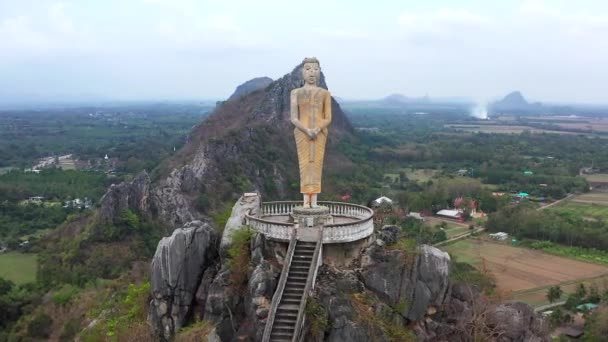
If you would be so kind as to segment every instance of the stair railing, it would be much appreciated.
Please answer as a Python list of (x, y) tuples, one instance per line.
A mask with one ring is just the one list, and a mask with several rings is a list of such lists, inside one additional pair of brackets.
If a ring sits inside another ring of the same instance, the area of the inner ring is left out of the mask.
[(309, 295), (313, 288), (318, 268), (321, 263), (321, 250), (323, 243), (323, 228), (322, 224), (319, 228), (319, 234), (311, 263), (311, 266), (309, 270), (305, 287), (301, 300), (296, 323), (292, 340), (292, 342), (296, 342), (300, 341), (300, 336), (302, 327), (304, 323), (306, 303)]
[(294, 228), (283, 266), (280, 278), (278, 283), (274, 294), (264, 330), (262, 341), (265, 342), (269, 342), (271, 335), (275, 317), (276, 316), (276, 312), (280, 303), (287, 279), (288, 277), (289, 271), (297, 242), (297, 233)]

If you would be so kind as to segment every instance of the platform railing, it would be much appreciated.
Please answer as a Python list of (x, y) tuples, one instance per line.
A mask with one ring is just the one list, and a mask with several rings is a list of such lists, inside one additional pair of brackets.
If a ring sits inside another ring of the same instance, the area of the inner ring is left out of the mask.
[[(364, 206), (348, 203), (324, 201), (318, 204), (328, 207), (330, 214), (334, 217), (341, 217), (353, 219), (354, 220), (349, 222), (326, 224), (323, 234), (323, 243), (342, 243), (355, 241), (370, 236), (373, 232), (373, 210)], [(266, 202), (261, 204), (259, 216), (255, 215), (247, 214), (246, 219), (248, 224), (257, 231), (260, 232), (273, 239), (281, 241), (289, 241), (294, 229), (294, 224), (290, 222), (273, 221), (273, 216), (287, 216), (292, 213), (294, 207), (302, 205), (302, 201), (279, 201), (277, 202)]]

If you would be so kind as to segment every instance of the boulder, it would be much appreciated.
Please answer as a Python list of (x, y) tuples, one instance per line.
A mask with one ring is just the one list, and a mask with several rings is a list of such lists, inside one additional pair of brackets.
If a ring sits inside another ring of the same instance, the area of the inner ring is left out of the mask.
[(194, 298), (205, 270), (217, 260), (217, 245), (219, 238), (218, 234), (209, 224), (199, 221), (193, 221), (180, 228), (176, 229), (170, 237), (163, 238), (159, 243), (151, 264), (151, 289), (153, 298), (150, 303), (148, 319), (156, 334), (162, 339), (170, 339), (176, 331), (182, 327), (190, 313)]

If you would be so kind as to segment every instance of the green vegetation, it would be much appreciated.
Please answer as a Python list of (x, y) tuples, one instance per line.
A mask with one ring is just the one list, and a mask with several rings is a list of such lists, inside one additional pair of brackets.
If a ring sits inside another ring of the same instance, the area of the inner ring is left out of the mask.
[(559, 285), (555, 285), (550, 287), (547, 292), (547, 298), (550, 303), (552, 303), (560, 299), (563, 294), (563, 291)]
[(88, 329), (83, 333), (81, 337), (83, 341), (98, 341), (102, 340), (117, 341), (130, 340), (130, 338), (137, 337), (145, 339), (152, 338), (146, 323), (147, 315), (146, 309), (149, 298), (150, 286), (149, 282), (145, 282), (140, 284), (129, 284), (127, 288), (117, 293), (102, 304), (98, 310), (100, 313), (106, 310), (107, 314), (104, 319), (92, 329)]
[(99, 172), (53, 169), (48, 169), (37, 173), (16, 171), (12, 171), (0, 176), (0, 202), (9, 201), (13, 202), (20, 201), (32, 196), (42, 196), (45, 201), (61, 201), (76, 198), (82, 198), (87, 197), (95, 200), (100, 198), (112, 181), (105, 173)]
[(450, 275), (451, 281), (469, 284), (474, 286), (479, 290), (489, 295), (495, 293), (496, 285), (495, 280), (490, 273), (479, 271), (469, 263), (465, 262), (461, 262), (455, 256), (451, 255), (452, 261), (452, 269)]
[(321, 305), (315, 297), (308, 297), (306, 304), (305, 310), (306, 318), (310, 325), (310, 332), (313, 336), (317, 336), (327, 330), (328, 326), (329, 328), (328, 314), (324, 307)]
[(35, 282), (38, 262), (36, 254), (14, 252), (0, 253), (0, 277), (9, 280), (17, 285)]
[(231, 284), (239, 289), (247, 280), (247, 275), (250, 263), (251, 254), (250, 249), (250, 242), (255, 232), (247, 227), (242, 227), (242, 228), (234, 232), (232, 236), (232, 243), (228, 250), (228, 255), (230, 259), (228, 261), (228, 266), (231, 272), (230, 271)]
[(175, 342), (184, 342), (205, 341), (213, 329), (215, 325), (211, 322), (206, 320), (200, 320), (193, 323), (182, 329), (176, 334), (175, 338)]
[(55, 304), (64, 306), (67, 304), (79, 293), (80, 289), (76, 287), (69, 284), (64, 285), (53, 293), (52, 299)]
[[(608, 223), (603, 221), (590, 221), (583, 218), (579, 215), (557, 215), (553, 212), (537, 211), (524, 205), (505, 207), (495, 213), (489, 215), (486, 227), (492, 232), (507, 232), (520, 240), (524, 238), (559, 243), (566, 245), (592, 249), (608, 250)], [(571, 252), (582, 255), (587, 253), (583, 250), (572, 249)], [(558, 249), (546, 247), (557, 253), (562, 253)], [(590, 250), (593, 256), (600, 255)]]
[(51, 155), (74, 154), (78, 159), (88, 162), (93, 166), (100, 163), (105, 154), (119, 159), (119, 169), (129, 172), (136, 172), (144, 168), (151, 169), (161, 160), (171, 153), (174, 146), (183, 145), (185, 134), (196, 124), (214, 107), (197, 104), (157, 104), (138, 104), (100, 108), (51, 109), (42, 111), (3, 111), (0, 117), (0, 153), (3, 157), (0, 161), (0, 167), (12, 166), (23, 168), (30, 167), (36, 159)]
[(573, 246), (567, 246), (561, 245), (547, 241), (524, 241), (523, 246), (525, 246), (555, 255), (576, 259), (584, 261), (588, 261), (608, 265), (608, 251), (600, 250), (592, 248), (585, 248)]

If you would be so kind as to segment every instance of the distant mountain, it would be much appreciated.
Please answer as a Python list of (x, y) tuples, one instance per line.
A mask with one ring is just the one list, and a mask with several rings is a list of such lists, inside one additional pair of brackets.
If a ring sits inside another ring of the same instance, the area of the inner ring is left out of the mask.
[(396, 93), (394, 94), (389, 95), (381, 100), (382, 101), (386, 103), (393, 104), (397, 104), (418, 103), (426, 103), (430, 102), (428, 95), (421, 97), (415, 98), (411, 98), (401, 94)]
[(519, 114), (523, 114), (527, 113), (529, 114), (543, 112), (541, 111), (546, 110), (540, 102), (532, 103), (528, 102), (520, 91), (513, 91), (505, 96), (502, 100), (496, 101), (489, 105), (490, 111), (493, 113), (502, 113), (509, 112)]
[(245, 82), (237, 87), (234, 93), (230, 96), (228, 100), (230, 101), (251, 93), (255, 91), (263, 89), (270, 85), (273, 81), (270, 77), (258, 77)]

